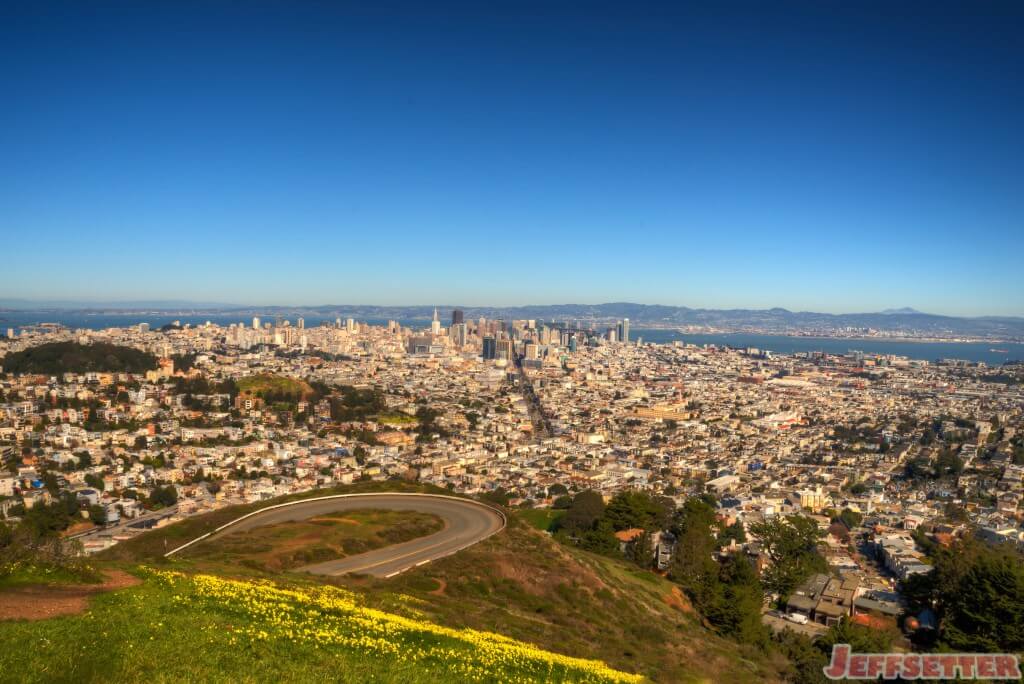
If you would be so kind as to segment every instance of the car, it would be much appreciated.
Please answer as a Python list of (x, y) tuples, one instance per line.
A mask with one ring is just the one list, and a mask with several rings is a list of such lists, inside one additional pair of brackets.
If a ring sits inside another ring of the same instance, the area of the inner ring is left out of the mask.
[(797, 624), (803, 625), (808, 623), (808, 616), (803, 614), (797, 613), (790, 613), (785, 616), (786, 619)]

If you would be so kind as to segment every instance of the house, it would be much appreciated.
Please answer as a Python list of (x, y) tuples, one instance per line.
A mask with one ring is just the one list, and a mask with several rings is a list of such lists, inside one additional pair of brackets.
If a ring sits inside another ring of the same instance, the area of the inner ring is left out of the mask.
[(872, 618), (889, 621), (893, 624), (902, 612), (903, 607), (899, 593), (878, 590), (872, 590), (854, 599), (854, 616), (868, 616)]
[(838, 624), (844, 616), (852, 616), (854, 601), (860, 581), (855, 577), (835, 578), (819, 573), (812, 576), (796, 589), (787, 601), (786, 612), (790, 614), (800, 614), (815, 622), (827, 626)]
[(101, 495), (99, 491), (89, 488), (85, 489), (82, 489), (75, 492), (78, 503), (90, 506), (94, 506), (99, 504)]
[(630, 528), (630, 529), (619, 531), (614, 534), (619, 543), (620, 551), (624, 553), (628, 545), (643, 536), (645, 531), (641, 528)]
[(805, 616), (810, 620), (813, 616), (814, 610), (822, 592), (828, 584), (829, 576), (824, 574), (814, 574), (794, 590), (787, 602), (786, 609), (787, 614), (800, 614)]

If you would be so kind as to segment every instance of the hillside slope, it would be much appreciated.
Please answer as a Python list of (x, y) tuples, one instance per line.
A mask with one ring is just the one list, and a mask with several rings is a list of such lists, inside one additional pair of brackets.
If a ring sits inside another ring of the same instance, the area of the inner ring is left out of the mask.
[(362, 593), (370, 604), (386, 609), (426, 617), (447, 626), (495, 631), (564, 654), (601, 660), (618, 669), (638, 673), (660, 682), (711, 681), (779, 681), (781, 662), (771, 662), (763, 653), (720, 637), (705, 627), (675, 584), (628, 563), (565, 547), (513, 514), (505, 531), (461, 552), (387, 580), (348, 578), (335, 581)]
[(469, 630), (454, 630), (364, 607), (356, 595), (333, 587), (279, 588), (267, 582), (229, 580), (210, 576), (141, 569), (142, 585), (99, 597), (85, 614), (36, 622), (0, 622), (0, 667), (5, 682), (175, 682), (186, 681), (219, 682), (426, 682), (449, 681), (502, 682), (639, 682), (641, 678), (609, 669), (601, 663), (559, 656), (498, 635)]
[[(625, 562), (563, 546), (533, 527), (520, 514), (511, 514), (506, 530), (468, 549), (386, 580), (367, 577), (316, 578), (289, 572), (270, 574), (205, 555), (160, 558), (167, 539), (170, 548), (254, 507), (242, 506), (187, 520), (116, 546), (100, 556), (130, 569), (140, 562), (159, 568), (251, 579), (267, 578), (307, 588), (325, 581), (353, 592), (367, 606), (452, 628), (467, 628), (497, 633), (567, 656), (603, 661), (617, 670), (638, 673), (658, 682), (712, 681), (778, 681), (786, 663), (773, 660), (759, 651), (720, 637), (704, 626), (675, 584)], [(363, 483), (330, 492), (399, 490), (411, 491), (430, 489), (399, 483)]]
[(70, 372), (78, 373), (93, 372), (120, 372), (139, 373), (156, 368), (158, 360), (152, 355), (133, 348), (104, 343), (99, 343), (83, 345), (75, 342), (54, 342), (40, 345), (9, 354), (0, 360), (0, 365), (7, 373), (18, 374), (34, 373), (54, 375)]

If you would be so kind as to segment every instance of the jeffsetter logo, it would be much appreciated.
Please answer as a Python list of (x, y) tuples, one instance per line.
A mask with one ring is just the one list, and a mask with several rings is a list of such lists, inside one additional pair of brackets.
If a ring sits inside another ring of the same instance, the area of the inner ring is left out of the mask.
[(958, 677), (964, 679), (1015, 680), (1021, 679), (1018, 656), (1009, 654), (948, 654), (852, 653), (849, 644), (837, 644), (833, 646), (830, 664), (824, 668), (824, 674), (831, 679), (892, 679), (901, 678), (906, 680), (925, 679), (953, 679)]

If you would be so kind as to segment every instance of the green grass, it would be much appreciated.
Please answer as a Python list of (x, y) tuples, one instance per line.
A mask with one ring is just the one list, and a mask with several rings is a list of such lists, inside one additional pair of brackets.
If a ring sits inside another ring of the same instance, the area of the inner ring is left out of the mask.
[(280, 571), (357, 554), (429, 535), (442, 529), (443, 521), (435, 515), (410, 511), (359, 509), (321, 515), (305, 520), (284, 522), (232, 533), (199, 543), (182, 552), (178, 559), (190, 561), (193, 566), (204, 571), (230, 570), (239, 565), (267, 572)]
[(260, 374), (241, 378), (237, 382), (240, 391), (256, 394), (262, 391), (269, 391), (275, 394), (283, 394), (307, 396), (313, 394), (312, 387), (305, 381), (289, 377), (270, 374)]
[(552, 531), (555, 522), (561, 519), (565, 514), (565, 510), (541, 509), (524, 509), (516, 511), (515, 515), (521, 518), (534, 528), (543, 531)]
[(414, 605), (416, 614), (444, 625), (494, 631), (562, 654), (600, 660), (619, 670), (642, 674), (656, 682), (780, 682), (782, 666), (761, 652), (719, 636), (707, 629), (670, 581), (626, 562), (566, 547), (534, 529), (519, 514), (512, 515), (507, 530), (461, 552), (386, 580), (353, 577), (331, 580), (362, 593), (370, 604), (399, 613)]
[(93, 567), (84, 563), (73, 566), (63, 567), (43, 564), (20, 563), (15, 567), (5, 567), (0, 574), (0, 590), (14, 587), (32, 585), (59, 585), (88, 583), (93, 584), (103, 582), (103, 576)]
[(516, 650), (517, 656), (499, 661), (488, 658), (479, 636), (442, 630), (421, 622), (402, 622), (381, 614), (372, 618), (387, 629), (363, 623), (372, 615), (341, 593), (301, 590), (285, 593), (264, 585), (159, 577), (145, 572), (143, 585), (96, 597), (87, 613), (37, 622), (0, 622), (0, 677), (6, 682), (391, 682), (426, 683), (467, 681), (463, 674), (473, 671), (475, 681), (609, 681), (606, 674), (595, 673), (585, 664), (559, 662), (530, 648)]
[(418, 424), (419, 421), (413, 416), (399, 412), (393, 412), (380, 414), (377, 418), (377, 422), (388, 425), (403, 425), (405, 426)]

